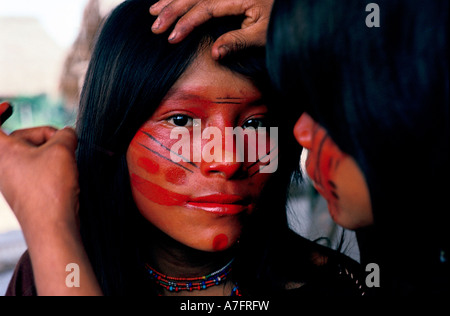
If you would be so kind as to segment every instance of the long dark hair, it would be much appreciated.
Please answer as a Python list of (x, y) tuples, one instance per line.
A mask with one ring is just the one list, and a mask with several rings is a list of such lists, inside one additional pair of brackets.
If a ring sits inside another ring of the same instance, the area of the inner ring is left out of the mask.
[[(129, 0), (120, 5), (107, 19), (98, 38), (82, 92), (77, 130), (80, 140), (77, 156), (80, 176), (80, 218), (83, 241), (101, 287), (105, 295), (124, 295), (154, 293), (147, 281), (144, 266), (146, 246), (150, 224), (139, 213), (132, 198), (126, 156), (128, 146), (142, 124), (151, 116), (169, 90), (196, 57), (199, 51), (206, 48), (223, 33), (239, 26), (242, 20), (234, 17), (213, 21), (199, 28), (179, 45), (172, 45), (167, 42), (168, 33), (158, 36), (152, 33), (151, 28), (154, 18), (148, 12), (153, 0)], [(281, 153), (279, 168), (274, 181), (267, 186), (262, 203), (265, 207), (261, 209), (246, 237), (242, 237), (240, 249), (251, 248), (251, 252), (243, 250), (235, 262), (251, 262), (243, 257), (253, 254), (252, 262), (259, 265), (264, 255), (264, 250), (273, 236), (278, 236), (277, 232), (287, 228), (285, 208), (287, 188), (290, 182), (290, 173), (298, 164), (298, 155), (284, 157)], [(232, 70), (250, 78), (270, 101), (270, 89), (268, 76), (265, 66), (265, 49), (256, 49), (227, 59), (223, 64)], [(235, 277), (253, 279), (259, 268), (254, 265), (246, 267), (236, 269)], [(292, 143), (293, 137), (287, 138), (282, 135), (291, 135), (291, 126), (280, 126), (280, 154), (287, 141)], [(259, 247), (251, 247), (256, 239)], [(252, 282), (243, 280), (244, 287)], [(257, 239), (254, 234), (262, 237)]]
[(362, 263), (374, 262), (380, 264), (383, 287), (407, 292), (419, 289), (432, 279), (444, 284), (448, 292), (448, 257), (449, 243), (446, 213), (449, 167), (449, 104), (448, 23), (449, 1), (376, 1), (380, 9), (380, 27), (369, 28), (365, 22), (368, 14), (365, 1), (338, 1), (284, 0), (276, 1), (269, 30), (267, 59), (270, 74), (274, 84), (287, 100), (285, 104), (298, 103), (292, 109), (297, 117), (305, 110), (324, 127), (342, 150), (354, 158), (364, 173), (370, 192), (375, 225), (357, 232), (361, 250)]

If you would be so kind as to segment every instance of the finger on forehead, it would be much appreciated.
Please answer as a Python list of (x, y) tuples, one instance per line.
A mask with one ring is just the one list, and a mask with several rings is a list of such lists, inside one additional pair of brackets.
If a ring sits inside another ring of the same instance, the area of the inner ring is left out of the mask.
[[(172, 35), (176, 34), (176, 38), (170, 41), (174, 44), (181, 42), (184, 39), (196, 28), (213, 18), (235, 15), (240, 15), (245, 13), (245, 6), (239, 2), (232, 1), (230, 0), (217, 3), (212, 1), (198, 3), (190, 9), (187, 13), (182, 16), (176, 24), (173, 31), (169, 37), (172, 38)], [(177, 17), (172, 17), (164, 17), (171, 22)]]

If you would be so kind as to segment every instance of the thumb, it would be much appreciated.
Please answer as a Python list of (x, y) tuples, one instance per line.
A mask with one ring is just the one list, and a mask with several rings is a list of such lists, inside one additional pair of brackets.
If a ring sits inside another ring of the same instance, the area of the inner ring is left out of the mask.
[(78, 146), (78, 138), (76, 133), (74, 129), (69, 127), (65, 127), (65, 128), (60, 130), (56, 132), (52, 138), (44, 145), (47, 146), (62, 146), (66, 148), (69, 152), (75, 152)]

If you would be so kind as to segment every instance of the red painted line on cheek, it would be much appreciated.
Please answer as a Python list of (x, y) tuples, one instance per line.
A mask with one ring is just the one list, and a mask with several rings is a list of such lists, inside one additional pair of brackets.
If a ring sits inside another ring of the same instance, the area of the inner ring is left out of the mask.
[(188, 196), (183, 195), (172, 192), (161, 187), (146, 180), (135, 174), (131, 174), (131, 182), (132, 186), (142, 194), (149, 200), (157, 204), (167, 206), (181, 206), (185, 204), (188, 200)]
[(155, 174), (158, 173), (160, 167), (158, 164), (147, 158), (139, 158), (138, 161), (138, 165), (149, 173), (151, 174)]
[(228, 245), (228, 238), (225, 234), (221, 234), (217, 236), (216, 236), (213, 242), (213, 249), (216, 251), (221, 251), (225, 250)]
[(166, 181), (176, 185), (182, 185), (186, 183), (186, 172), (185, 172), (179, 168), (170, 168), (167, 172), (165, 176)]
[(330, 143), (330, 139), (328, 138), (325, 143), (322, 150), (322, 154), (320, 158), (319, 165), (320, 171), (323, 179), (327, 182), (330, 180), (330, 176), (331, 166), (333, 161), (339, 154), (335, 149)]

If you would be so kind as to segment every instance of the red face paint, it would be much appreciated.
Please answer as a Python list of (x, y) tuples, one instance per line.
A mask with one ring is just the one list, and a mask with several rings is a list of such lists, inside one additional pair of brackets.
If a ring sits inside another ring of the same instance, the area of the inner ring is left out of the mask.
[(225, 234), (221, 234), (217, 236), (216, 236), (213, 242), (213, 249), (216, 251), (221, 251), (225, 250), (228, 245), (228, 238)]
[(307, 169), (308, 173), (314, 181), (316, 188), (319, 192), (329, 203), (334, 202), (339, 200), (336, 185), (334, 181), (334, 173), (340, 163), (346, 156), (337, 146), (330, 137), (325, 129), (316, 123), (315, 124), (313, 134), (312, 143), (310, 152), (307, 161)]
[[(236, 240), (231, 236), (239, 236), (242, 232), (244, 221), (251, 212), (264, 186), (269, 179), (269, 175), (250, 177), (256, 170), (259, 164), (245, 159), (238, 179), (226, 179), (220, 171), (221, 163), (214, 164), (204, 173), (208, 163), (200, 158), (197, 162), (194, 158), (194, 126), (187, 126), (191, 138), (184, 143), (192, 146), (189, 154), (181, 153), (173, 148), (180, 140), (170, 138), (171, 133), (177, 122), (172, 118), (178, 115), (183, 115), (202, 122), (200, 133), (207, 127), (217, 127), (224, 136), (226, 127), (241, 127), (251, 119), (263, 118), (269, 110), (264, 104), (261, 94), (252, 82), (225, 69), (211, 60), (184, 73), (164, 99), (158, 108), (135, 136), (130, 146), (127, 156), (133, 195), (136, 205), (143, 216), (164, 233), (181, 243), (198, 250), (207, 251), (223, 251), (231, 247)], [(222, 200), (217, 196), (226, 195), (243, 195), (249, 205), (226, 199)], [(144, 160), (138, 161), (142, 157), (157, 163), (159, 168)], [(200, 137), (201, 150), (208, 141)], [(170, 159), (174, 153), (181, 161)], [(233, 82), (233, 85), (223, 85), (223, 82)], [(255, 170), (246, 170), (251, 164)]]
[(180, 206), (185, 204), (189, 200), (188, 196), (183, 195), (172, 192), (161, 187), (146, 180), (135, 174), (131, 174), (131, 183), (133, 186), (135, 188), (149, 200), (157, 204), (167, 206)]
[(185, 171), (180, 168), (171, 168), (166, 172), (165, 177), (166, 181), (167, 181), (170, 183), (177, 185), (182, 185), (186, 183), (186, 180), (187, 176)]
[(139, 166), (149, 173), (152, 174), (157, 174), (160, 168), (158, 164), (148, 158), (142, 157), (138, 159), (138, 166)]

